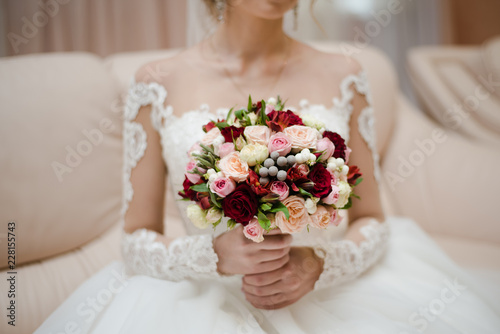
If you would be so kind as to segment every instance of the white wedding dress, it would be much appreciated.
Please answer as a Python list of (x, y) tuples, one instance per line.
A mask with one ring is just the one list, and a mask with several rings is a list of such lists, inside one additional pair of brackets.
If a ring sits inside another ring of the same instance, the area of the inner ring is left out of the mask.
[[(374, 223), (362, 229), (366, 240), (358, 246), (342, 239), (347, 223), (321, 231), (313, 229), (294, 236), (294, 244), (312, 246), (325, 260), (324, 270), (313, 291), (294, 304), (279, 310), (267, 311), (255, 309), (246, 301), (241, 291), (241, 276), (222, 277), (216, 272), (217, 258), (212, 246), (213, 230), (197, 230), (185, 216), (185, 202), (177, 201), (188, 236), (177, 239), (167, 247), (155, 241), (156, 232), (140, 229), (131, 234), (122, 233), (124, 262), (111, 263), (80, 286), (42, 325), (35, 333), (219, 333), (282, 333), (286, 334), (389, 333), (471, 333), (500, 333), (500, 307), (498, 301), (494, 301), (445, 255), (415, 223), (407, 219), (390, 217), (382, 224)], [(225, 110), (211, 111), (207, 105), (176, 118), (170, 106), (164, 106), (167, 92), (157, 83), (133, 83), (125, 107), (124, 143), (125, 147), (123, 215), (134, 194), (130, 179), (131, 172), (146, 150), (146, 134), (140, 123), (134, 121), (141, 106), (152, 104), (151, 121), (161, 138), (164, 158), (174, 192), (181, 190), (188, 149), (203, 135), (201, 126), (218, 115), (225, 115)], [(342, 96), (333, 99), (333, 106), (311, 105), (303, 100), (297, 111), (312, 114), (324, 121), (329, 129), (349, 139), (349, 122), (352, 111), (351, 100), (355, 88), (370, 101), (366, 78), (363, 72), (344, 78), (341, 87)], [(372, 110), (369, 106), (358, 116), (359, 131), (372, 151), (375, 146)], [(380, 175), (376, 166), (375, 176)]]

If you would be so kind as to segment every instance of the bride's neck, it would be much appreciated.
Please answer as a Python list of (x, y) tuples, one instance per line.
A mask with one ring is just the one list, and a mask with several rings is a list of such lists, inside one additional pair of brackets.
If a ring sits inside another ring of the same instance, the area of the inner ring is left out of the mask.
[(217, 48), (221, 52), (239, 58), (244, 61), (251, 61), (263, 56), (282, 53), (286, 49), (287, 37), (283, 31), (282, 27), (283, 19), (269, 20), (247, 15), (242, 15), (242, 13), (234, 12), (226, 18), (224, 23), (220, 24), (213, 37), (213, 41)]

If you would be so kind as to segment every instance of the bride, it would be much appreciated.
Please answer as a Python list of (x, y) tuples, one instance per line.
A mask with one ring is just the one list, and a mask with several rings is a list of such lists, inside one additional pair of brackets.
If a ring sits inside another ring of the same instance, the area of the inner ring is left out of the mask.
[[(414, 223), (406, 219), (386, 217), (382, 211), (378, 188), (378, 157), (375, 151), (373, 116), (366, 76), (357, 62), (341, 55), (322, 53), (288, 37), (282, 30), (283, 15), (297, 4), (297, 0), (204, 0), (219, 23), (215, 33), (197, 45), (172, 58), (148, 64), (138, 71), (129, 93), (125, 110), (124, 138), (123, 263), (113, 263), (89, 279), (43, 323), (36, 333), (382, 333), (498, 333), (500, 326), (498, 305), (488, 301), (462, 271), (456, 267)], [(181, 190), (188, 150), (202, 136), (201, 126), (209, 121), (224, 116), (229, 107), (242, 106), (250, 94), (255, 98), (284, 97), (287, 107), (298, 113), (315, 115), (327, 124), (327, 128), (342, 135), (353, 149), (349, 162), (361, 168), (364, 180), (355, 190), (363, 199), (355, 202), (340, 227), (291, 235), (273, 232), (268, 234), (262, 243), (255, 243), (245, 238), (240, 227), (230, 230), (199, 230), (186, 220), (184, 203), (177, 202), (188, 235), (172, 239), (163, 225), (165, 179), (168, 175), (174, 191)], [(151, 79), (149, 68), (156, 68), (161, 75)]]

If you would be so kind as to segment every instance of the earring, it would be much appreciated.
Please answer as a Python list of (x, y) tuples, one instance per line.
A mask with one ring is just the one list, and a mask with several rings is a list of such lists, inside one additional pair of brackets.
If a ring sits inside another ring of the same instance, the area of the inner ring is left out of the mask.
[(226, 0), (216, 0), (215, 5), (217, 12), (217, 20), (221, 23), (225, 22), (224, 21), (224, 14), (226, 6)]
[(293, 9), (293, 14), (294, 18), (293, 25), (293, 30), (296, 31), (298, 27), (298, 2), (297, 4)]

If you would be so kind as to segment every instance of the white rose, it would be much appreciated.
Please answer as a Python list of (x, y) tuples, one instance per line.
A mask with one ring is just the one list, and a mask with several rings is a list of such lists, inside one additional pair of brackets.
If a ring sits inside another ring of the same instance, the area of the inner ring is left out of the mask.
[(263, 162), (268, 156), (268, 150), (267, 146), (262, 145), (258, 144), (250, 144), (243, 147), (240, 153), (240, 158), (244, 161), (246, 161), (249, 166), (255, 166), (255, 165)]
[(325, 125), (325, 124), (326, 123), (322, 122), (315, 117), (309, 114), (301, 114), (302, 122), (303, 120), (304, 125), (315, 128), (318, 130), (322, 130), (322, 128), (324, 132)]
[(315, 213), (317, 209), (317, 206), (315, 202), (311, 198), (307, 198), (305, 202), (305, 207), (309, 214), (311, 214), (311, 215)]
[(201, 229), (204, 229), (211, 225), (210, 224), (207, 220), (206, 217), (206, 212), (197, 205), (196, 204), (192, 204), (187, 207), (187, 216), (195, 226)]
[(251, 124), (251, 125), (255, 125), (255, 124), (257, 120), (257, 115), (253, 112), (251, 113), (249, 113), (248, 116), (250, 120)]
[(223, 214), (221, 210), (215, 207), (210, 207), (212, 208), (208, 209), (206, 216), (206, 221), (207, 219), (208, 223), (213, 224), (220, 220), (221, 219)]
[(338, 185), (339, 189), (339, 197), (335, 205), (339, 209), (343, 207), (347, 204), (349, 196), (351, 192), (351, 188), (350, 186), (347, 182), (343, 181), (339, 181)]

